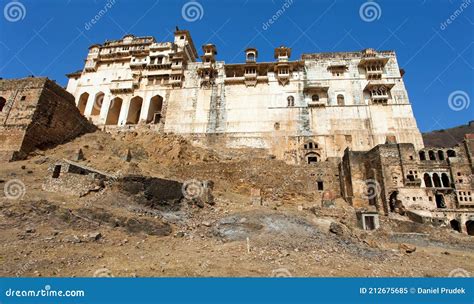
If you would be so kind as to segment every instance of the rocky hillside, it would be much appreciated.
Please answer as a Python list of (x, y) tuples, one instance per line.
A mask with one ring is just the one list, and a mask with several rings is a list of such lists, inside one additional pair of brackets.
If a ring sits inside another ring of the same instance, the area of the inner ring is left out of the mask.
[(425, 146), (440, 147), (451, 147), (463, 141), (465, 134), (470, 133), (474, 133), (474, 121), (470, 121), (467, 125), (463, 125), (452, 128), (446, 129), (437, 130), (422, 134)]

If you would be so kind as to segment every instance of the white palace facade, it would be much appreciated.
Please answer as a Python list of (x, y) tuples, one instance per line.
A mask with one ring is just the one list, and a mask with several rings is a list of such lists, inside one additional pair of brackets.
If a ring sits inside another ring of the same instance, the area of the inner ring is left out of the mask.
[(67, 90), (74, 95), (80, 112), (98, 126), (110, 130), (119, 129), (124, 131), (137, 128), (149, 128), (158, 132), (179, 134), (198, 140), (234, 147), (251, 147), (268, 149), (279, 158), (299, 163), (324, 161), (329, 157), (342, 157), (346, 148), (358, 151), (367, 151), (379, 144), (384, 144), (387, 137), (395, 137), (398, 142), (413, 143), (416, 149), (423, 149), (423, 141), (415, 120), (403, 79), (403, 71), (399, 68), (395, 52), (369, 49), (353, 52), (319, 53), (303, 54), (300, 60), (291, 60), (291, 49), (283, 46), (274, 50), (274, 62), (259, 62), (257, 48), (247, 48), (244, 63), (230, 64), (217, 60), (217, 50), (214, 44), (203, 45), (200, 57), (188, 31), (176, 29), (173, 42), (158, 42), (152, 37), (136, 37), (128, 34), (123, 39), (90, 46), (83, 70), (67, 75), (69, 79)]

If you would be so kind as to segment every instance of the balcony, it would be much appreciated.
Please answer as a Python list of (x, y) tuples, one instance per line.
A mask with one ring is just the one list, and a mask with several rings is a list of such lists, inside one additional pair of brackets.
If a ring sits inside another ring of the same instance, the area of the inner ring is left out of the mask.
[(329, 82), (327, 81), (322, 81), (306, 80), (304, 84), (304, 90), (307, 91), (322, 91), (327, 92), (329, 88)]
[(130, 80), (113, 80), (111, 83), (110, 91), (113, 93), (124, 93), (133, 92), (134, 88), (138, 86), (138, 82), (132, 79), (128, 79)]
[(311, 101), (312, 102), (308, 102), (308, 107), (324, 107), (326, 106), (326, 102), (322, 101), (315, 102)]
[(172, 43), (170, 42), (162, 42), (158, 43), (155, 43), (151, 45), (150, 46), (150, 50), (156, 51), (158, 50), (162, 50), (171, 49), (172, 47)]

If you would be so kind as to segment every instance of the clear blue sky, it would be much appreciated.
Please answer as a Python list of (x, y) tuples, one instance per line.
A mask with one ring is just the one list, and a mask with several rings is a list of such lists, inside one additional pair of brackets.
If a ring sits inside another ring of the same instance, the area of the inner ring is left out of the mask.
[[(218, 59), (228, 62), (242, 62), (244, 50), (248, 45), (259, 48), (259, 60), (273, 60), (273, 48), (283, 44), (293, 47), (293, 59), (299, 58), (302, 53), (361, 50), (369, 47), (381, 50), (393, 50), (397, 52), (400, 66), (407, 71), (404, 78), (419, 126), (422, 131), (444, 128), (466, 123), (474, 118), (474, 1), (466, 0), (381, 0), (374, 1), (358, 0), (208, 0), (196, 0), (201, 6), (191, 3), (189, 13), (183, 15), (182, 9), (190, 0), (108, 0), (0, 0), (3, 15), (0, 19), (0, 77), (7, 78), (23, 77), (28, 75), (47, 76), (65, 86), (67, 80), (65, 74), (82, 68), (89, 46), (94, 43), (101, 43), (107, 39), (119, 39), (126, 33), (137, 35), (153, 35), (158, 41), (172, 40), (171, 33), (177, 24), (181, 29), (190, 30), (197, 48), (208, 42), (216, 43), (218, 50)], [(107, 2), (110, 8), (90, 27), (86, 27), (86, 23), (96, 16)], [(275, 15), (274, 24), (263, 25)], [(287, 3), (283, 14), (276, 13)], [(192, 14), (193, 4), (196, 9), (197, 16)], [(450, 16), (453, 21), (443, 24)], [(458, 11), (464, 2), (463, 12)]]

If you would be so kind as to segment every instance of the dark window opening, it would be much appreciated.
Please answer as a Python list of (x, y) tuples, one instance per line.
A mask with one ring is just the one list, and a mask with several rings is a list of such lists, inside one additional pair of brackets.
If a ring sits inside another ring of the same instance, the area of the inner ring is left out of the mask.
[(317, 163), (318, 161), (317, 157), (313, 156), (309, 156), (308, 159), (308, 164), (310, 164)]
[(430, 175), (427, 173), (425, 173), (424, 176), (425, 187), (429, 188), (433, 187), (432, 181)]
[(439, 150), (438, 153), (438, 159), (440, 160), (444, 160), (445, 159), (444, 152), (441, 150)]
[(61, 165), (56, 165), (54, 168), (52, 178), (59, 178), (61, 170)]
[(472, 220), (470, 220), (466, 222), (466, 227), (468, 236), (469, 235), (474, 235), (474, 221)]
[(313, 102), (317, 102), (321, 99), (320, 98), (318, 94), (314, 94), (313, 96), (312, 94), (312, 100)]
[(441, 179), (443, 187), (447, 188), (450, 187), (450, 183), (448, 175), (445, 173), (443, 173), (441, 177)]
[(433, 150), (432, 152), (431, 150), (427, 153), (429, 153), (429, 159), (432, 160), (436, 160), (435, 154)]
[(26, 100), (26, 96), (22, 96), (21, 98), (21, 102), (22, 101)]
[(322, 181), (318, 181), (317, 184), (318, 191), (323, 191), (324, 189), (324, 185)]
[(436, 194), (435, 196), (436, 204), (437, 208), (446, 208), (444, 197), (444, 196), (440, 194)]
[(2, 112), (4, 107), (6, 104), (6, 99), (2, 97), (0, 97), (0, 112)]
[(439, 188), (442, 187), (441, 182), (441, 180), (438, 174), (436, 173), (434, 173), (433, 176), (433, 181), (434, 187), (435, 187)]
[(365, 230), (375, 230), (375, 217), (373, 216), (365, 216)]
[(426, 155), (424, 151), (420, 151), (419, 154), (420, 161), (421, 160), (423, 161), (426, 160)]
[(453, 150), (448, 150), (447, 152), (447, 156), (450, 157), (456, 157), (456, 152)]

